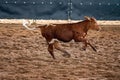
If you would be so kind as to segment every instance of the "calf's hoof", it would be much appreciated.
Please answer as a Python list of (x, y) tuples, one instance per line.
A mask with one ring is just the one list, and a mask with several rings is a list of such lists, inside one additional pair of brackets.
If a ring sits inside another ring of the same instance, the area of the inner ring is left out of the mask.
[(97, 52), (96, 48), (93, 47), (93, 49), (96, 53)]
[(96, 48), (94, 51), (97, 52)]

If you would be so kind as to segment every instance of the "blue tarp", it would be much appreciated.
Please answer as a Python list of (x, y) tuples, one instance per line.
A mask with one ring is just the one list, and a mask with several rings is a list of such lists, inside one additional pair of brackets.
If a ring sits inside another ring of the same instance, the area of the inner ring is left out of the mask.
[(70, 19), (74, 20), (83, 19), (83, 16), (91, 16), (95, 17), (100, 20), (120, 20), (120, 0), (0, 0), (0, 17), (1, 19), (5, 18), (12, 19), (66, 19), (64, 20)]

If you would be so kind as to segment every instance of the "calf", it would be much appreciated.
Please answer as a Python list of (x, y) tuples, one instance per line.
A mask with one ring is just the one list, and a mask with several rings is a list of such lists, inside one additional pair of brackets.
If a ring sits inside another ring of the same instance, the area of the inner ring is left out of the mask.
[(54, 52), (54, 48), (63, 52), (64, 53), (63, 56), (71, 57), (70, 56), (70, 54), (65, 50), (60, 47), (58, 41), (54, 40), (55, 39), (65, 42), (70, 42), (68, 41), (74, 40), (76, 42), (83, 42), (85, 44), (83, 48), (85, 51), (87, 46), (87, 45), (91, 46), (91, 47), (95, 52), (96, 50), (85, 37), (86, 37), (88, 30), (90, 30), (90, 29), (99, 31), (101, 29), (98, 25), (96, 19), (92, 17), (93, 18), (87, 17), (84, 18), (86, 19), (80, 22), (75, 23), (61, 24), (57, 24), (45, 26), (46, 25), (42, 26), (38, 26), (37, 28), (40, 28), (42, 36), (45, 38), (48, 45), (48, 50), (51, 55), (53, 58), (54, 59), (55, 59)]

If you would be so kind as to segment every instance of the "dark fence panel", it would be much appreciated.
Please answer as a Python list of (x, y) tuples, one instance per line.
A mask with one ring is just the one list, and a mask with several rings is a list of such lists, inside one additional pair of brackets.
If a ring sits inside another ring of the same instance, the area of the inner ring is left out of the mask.
[(22, 18), (31, 19), (66, 19), (64, 20), (71, 19), (83, 19), (84, 16), (93, 16), (97, 18), (97, 19), (104, 20), (120, 20), (120, 0), (0, 0), (0, 17), (1, 19), (5, 18), (12, 19), (24, 19)]
[(73, 19), (80, 19), (84, 16), (88, 15), (89, 16), (93, 16), (97, 18), (97, 19), (104, 20), (120, 20), (120, 3), (119, 5), (120, 1), (120, 0), (72, 0), (71, 17)]
[(23, 18), (40, 19), (67, 19), (68, 17), (67, 13), (68, 7), (68, 1), (66, 0), (2, 0), (4, 1), (0, 1), (0, 18), (19, 18), (17, 19)]

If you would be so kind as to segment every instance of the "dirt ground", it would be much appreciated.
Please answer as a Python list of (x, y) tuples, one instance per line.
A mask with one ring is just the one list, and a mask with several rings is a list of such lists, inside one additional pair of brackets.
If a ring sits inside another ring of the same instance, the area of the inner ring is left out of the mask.
[(25, 29), (22, 25), (14, 24), (0, 24), (0, 80), (120, 80), (120, 31), (118, 30), (114, 30), (114, 28), (110, 30), (104, 29), (103, 30), (99, 32), (93, 31), (89, 31), (88, 36), (87, 36), (91, 43), (96, 47), (97, 51), (98, 52), (94, 52), (89, 46), (86, 51), (83, 51), (82, 48), (83, 44), (81, 43), (76, 43), (72, 41), (68, 43), (63, 43), (61, 42), (62, 47), (68, 51), (71, 55), (71, 57), (70, 58), (66, 58), (61, 55), (64, 54), (56, 50), (55, 51), (56, 60), (53, 60), (47, 50), (47, 46), (45, 40), (41, 35), (39, 30), (30, 31)]

